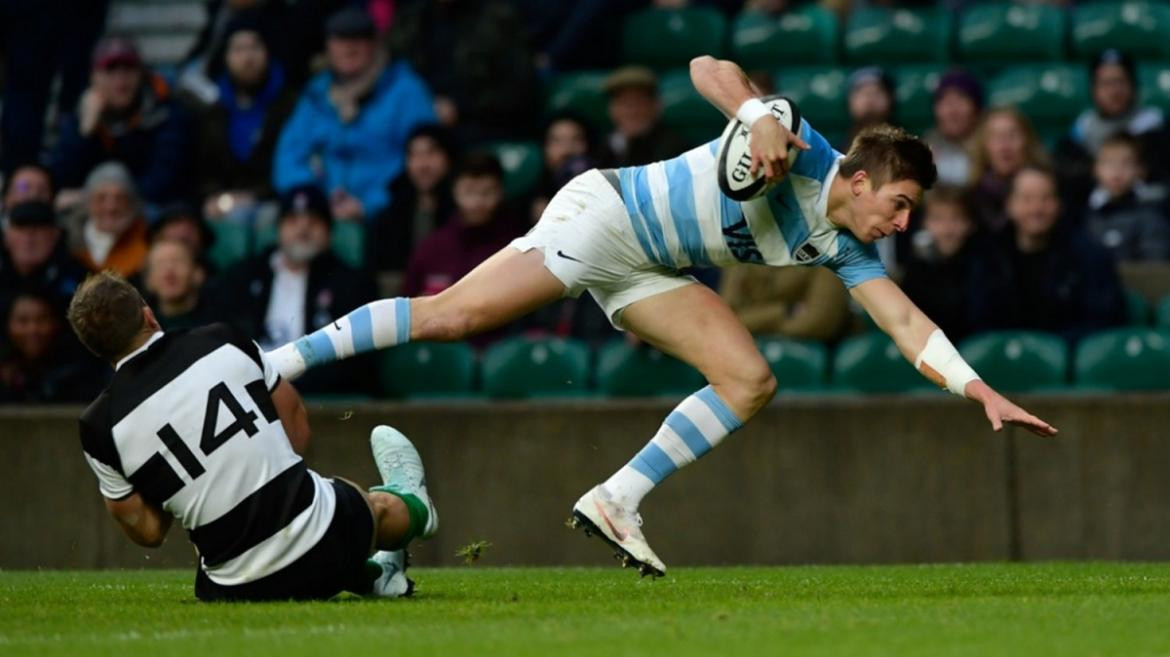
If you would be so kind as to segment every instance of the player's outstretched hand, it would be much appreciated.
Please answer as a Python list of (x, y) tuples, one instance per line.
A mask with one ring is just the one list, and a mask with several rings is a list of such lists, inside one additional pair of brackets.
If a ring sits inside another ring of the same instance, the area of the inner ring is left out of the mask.
[(769, 182), (779, 179), (788, 174), (788, 152), (791, 145), (807, 151), (810, 147), (799, 135), (793, 133), (783, 126), (773, 116), (766, 116), (756, 120), (751, 129), (750, 147), (752, 159), (750, 171), (754, 177), (761, 168)]
[(1031, 414), (985, 385), (986, 391), (976, 399), (982, 403), (986, 415), (995, 431), (1001, 431), (1005, 423), (1020, 426), (1039, 436), (1051, 437), (1057, 434), (1057, 429), (1039, 418)]

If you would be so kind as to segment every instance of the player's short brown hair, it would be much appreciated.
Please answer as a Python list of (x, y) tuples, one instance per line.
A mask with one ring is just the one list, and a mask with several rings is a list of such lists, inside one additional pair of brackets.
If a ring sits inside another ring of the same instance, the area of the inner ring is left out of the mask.
[(888, 125), (879, 125), (863, 129), (854, 139), (839, 169), (841, 175), (849, 177), (860, 171), (867, 172), (875, 190), (885, 183), (905, 180), (914, 180), (925, 190), (931, 189), (937, 180), (937, 171), (930, 148), (920, 139), (901, 128)]
[(135, 338), (142, 330), (146, 320), (142, 310), (146, 304), (136, 288), (119, 275), (110, 271), (104, 271), (88, 277), (75, 292), (68, 309), (67, 318), (78, 338), (89, 350), (102, 359), (112, 362), (128, 353)]

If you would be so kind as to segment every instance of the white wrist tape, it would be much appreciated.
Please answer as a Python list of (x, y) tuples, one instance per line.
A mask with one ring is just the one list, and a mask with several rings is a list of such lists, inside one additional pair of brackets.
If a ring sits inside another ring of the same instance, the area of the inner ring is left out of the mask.
[(915, 361), (915, 367), (921, 370), (923, 363), (942, 376), (945, 380), (947, 389), (956, 395), (965, 396), (965, 390), (967, 383), (980, 378), (974, 370), (963, 359), (941, 329), (936, 329), (929, 337), (927, 343)]
[(757, 120), (770, 114), (768, 108), (762, 101), (757, 98), (751, 98), (742, 104), (736, 113), (736, 118), (744, 124), (751, 128)]

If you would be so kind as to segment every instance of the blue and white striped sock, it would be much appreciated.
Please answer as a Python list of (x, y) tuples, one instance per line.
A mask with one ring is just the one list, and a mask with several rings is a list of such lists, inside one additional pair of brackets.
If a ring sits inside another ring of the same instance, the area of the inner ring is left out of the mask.
[(404, 297), (376, 301), (362, 306), (322, 328), (265, 354), (284, 378), (291, 380), (302, 374), (306, 369), (348, 358), (358, 354), (409, 342), (411, 325), (410, 300)]
[(700, 458), (743, 424), (739, 419), (716, 393), (710, 385), (684, 400), (673, 410), (650, 442), (625, 466), (603, 483), (613, 497), (629, 507), (636, 508), (646, 494), (678, 469)]

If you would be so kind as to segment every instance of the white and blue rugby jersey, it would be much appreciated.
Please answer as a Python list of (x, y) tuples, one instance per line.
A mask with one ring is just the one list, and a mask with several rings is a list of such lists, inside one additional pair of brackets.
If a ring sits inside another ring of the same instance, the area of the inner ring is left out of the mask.
[(848, 288), (886, 274), (874, 245), (862, 243), (847, 230), (837, 229), (826, 216), (830, 180), (836, 176), (841, 155), (806, 122), (802, 122), (801, 136), (812, 148), (801, 152), (787, 177), (763, 196), (741, 203), (724, 196), (718, 186), (717, 175), (719, 138), (670, 160), (617, 170), (625, 206), (642, 251), (651, 261), (671, 268), (722, 266), (742, 262), (777, 266), (800, 265), (824, 265), (836, 273)]

